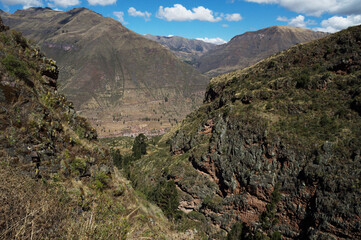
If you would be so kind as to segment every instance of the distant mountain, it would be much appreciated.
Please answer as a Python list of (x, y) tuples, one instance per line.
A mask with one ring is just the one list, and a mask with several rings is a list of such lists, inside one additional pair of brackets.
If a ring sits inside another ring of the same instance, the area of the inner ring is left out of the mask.
[(263, 59), (288, 48), (296, 44), (309, 41), (326, 36), (328, 33), (316, 32), (306, 29), (294, 27), (282, 26), (273, 26), (271, 27), (262, 29), (257, 31), (247, 32), (241, 35), (238, 35), (233, 38), (227, 43), (216, 47), (205, 54), (198, 59), (198, 69), (203, 73), (205, 73), (210, 76), (215, 76), (224, 73), (247, 67)]
[(12, 14), (1, 13), (5, 24), (20, 31), (27, 37), (36, 42), (48, 56), (55, 59), (61, 70), (59, 77), (59, 90), (74, 102), (76, 109), (82, 111), (82, 114), (92, 120), (100, 135), (121, 134), (135, 134), (139, 131), (153, 133), (167, 127), (182, 118), (201, 102), (208, 79), (192, 67), (176, 58), (173, 54), (156, 42), (146, 39), (142, 36), (126, 28), (119, 22), (111, 18), (102, 16), (86, 8), (79, 8), (66, 11), (55, 11), (49, 8), (32, 8), (24, 10), (19, 10)]
[(194, 39), (188, 39), (183, 37), (175, 36), (168, 37), (162, 36), (157, 36), (148, 34), (144, 36), (149, 39), (157, 42), (161, 44), (170, 50), (183, 61), (193, 65), (196, 61), (196, 59), (210, 50), (216, 47), (216, 45), (211, 43), (207, 43), (203, 41)]

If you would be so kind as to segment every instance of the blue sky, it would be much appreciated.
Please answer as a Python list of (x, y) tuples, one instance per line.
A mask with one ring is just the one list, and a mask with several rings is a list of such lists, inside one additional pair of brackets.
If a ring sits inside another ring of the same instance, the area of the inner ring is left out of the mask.
[(12, 13), (19, 9), (35, 6), (48, 7), (59, 10), (67, 10), (77, 7), (86, 7), (105, 16), (114, 18), (120, 21), (128, 28), (140, 34), (149, 34), (165, 36), (173, 35), (191, 38), (197, 38), (216, 43), (224, 43), (236, 35), (275, 25), (287, 25), (307, 28), (319, 31), (335, 32), (350, 26), (361, 24), (361, 0), (177, 0), (78, 0), (1, 0), (1, 9)]

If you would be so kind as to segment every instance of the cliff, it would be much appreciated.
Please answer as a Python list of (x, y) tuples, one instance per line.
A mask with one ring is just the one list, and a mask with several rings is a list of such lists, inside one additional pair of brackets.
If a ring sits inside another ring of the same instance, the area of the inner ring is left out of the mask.
[[(152, 186), (152, 181), (165, 178), (174, 181), (180, 195), (178, 208), (186, 213), (188, 217), (204, 224), (203, 229), (211, 238), (218, 239), (228, 235), (234, 239), (279, 239), (282, 234), (282, 239), (357, 239), (361, 237), (360, 219), (361, 207), (360, 175), (361, 123), (361, 27), (357, 26), (306, 44), (300, 44), (248, 68), (216, 77), (209, 84), (203, 105), (196, 111), (192, 113), (158, 143), (158, 150), (132, 164), (136, 167), (131, 176), (135, 186), (144, 192)], [(166, 140), (170, 145), (170, 153), (167, 153)]]

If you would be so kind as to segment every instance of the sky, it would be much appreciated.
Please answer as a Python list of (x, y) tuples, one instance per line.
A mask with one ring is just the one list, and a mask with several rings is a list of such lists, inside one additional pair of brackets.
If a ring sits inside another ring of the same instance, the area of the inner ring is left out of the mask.
[(198, 39), (218, 44), (225, 43), (235, 36), (248, 31), (253, 31), (276, 25), (293, 26), (311, 29), (317, 31), (336, 32), (348, 27), (361, 24), (361, 0), (0, 0), (0, 9), (12, 13), (19, 9), (34, 7), (49, 7), (53, 9), (64, 11), (79, 7), (86, 7), (107, 17), (111, 17), (119, 21), (128, 28), (140, 34), (150, 34), (162, 36), (180, 36), (188, 38)]

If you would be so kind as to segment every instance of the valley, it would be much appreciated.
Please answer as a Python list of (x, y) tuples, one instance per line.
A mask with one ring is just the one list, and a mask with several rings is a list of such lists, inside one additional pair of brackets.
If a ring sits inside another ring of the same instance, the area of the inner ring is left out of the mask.
[(80, 113), (88, 118), (101, 136), (118, 135), (131, 135), (142, 131), (151, 134), (164, 132), (201, 104), (205, 89), (209, 80), (188, 64), (182, 62), (162, 46), (126, 28), (114, 19), (104, 17), (86, 8), (79, 8), (64, 12), (55, 11), (48, 8), (31, 8), (26, 10), (19, 10), (13, 14), (2, 14), (5, 24), (20, 31), (27, 37), (37, 43), (48, 56), (56, 60), (60, 70), (58, 90), (69, 98)]
[[(295, 18), (277, 16), (274, 21), (287, 22), (288, 26), (271, 26), (234, 36), (227, 43), (218, 45), (171, 35), (166, 37), (130, 31), (136, 22), (143, 28), (173, 26), (174, 31), (187, 29), (199, 33), (216, 31), (219, 35), (239, 29), (251, 16), (231, 12), (236, 5), (255, 7), (257, 3), (233, 1), (218, 5), (229, 9), (217, 12), (201, 6), (190, 9), (180, 4), (169, 7), (160, 6), (156, 13), (129, 7), (128, 11), (102, 15), (91, 9), (123, 9), (126, 3), (106, 7), (105, 2), (89, 2), (89, 10), (81, 0), (76, 8), (63, 10), (38, 5), (9, 12), (0, 10), (0, 239), (134, 239), (205, 240), (361, 239), (361, 24), (330, 33), (319, 32), (340, 16), (311, 29), (303, 28), (309, 25), (314, 26), (321, 12), (313, 12), (306, 18), (300, 15)], [(204, 26), (214, 26), (212, 31)]]

